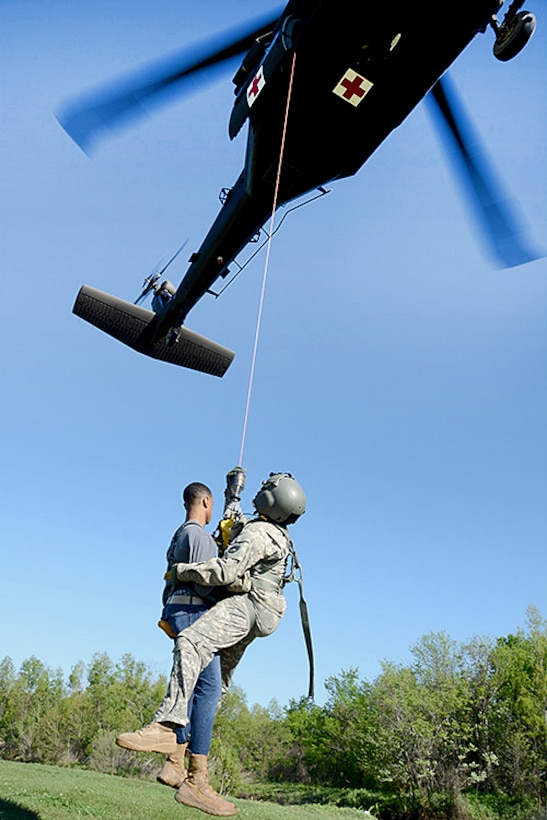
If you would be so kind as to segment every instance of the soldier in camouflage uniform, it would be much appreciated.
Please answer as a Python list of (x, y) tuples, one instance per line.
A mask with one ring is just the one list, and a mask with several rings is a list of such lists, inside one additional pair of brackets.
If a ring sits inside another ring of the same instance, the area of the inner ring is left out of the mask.
[[(152, 724), (138, 731), (139, 738), (171, 736), (173, 727), (186, 725), (188, 702), (200, 673), (220, 649), (224, 686), (228, 686), (236, 666), (248, 645), (257, 637), (264, 637), (275, 631), (287, 607), (282, 593), (285, 573), (292, 546), (287, 529), (288, 525), (295, 522), (305, 510), (305, 495), (297, 481), (289, 474), (271, 474), (252, 501), (260, 517), (246, 523), (221, 558), (214, 558), (198, 564), (173, 563), (171, 570), (173, 580), (227, 588), (230, 594), (177, 636), (169, 688)], [(214, 793), (207, 784), (207, 760), (205, 756), (191, 754), (188, 776), (175, 795), (177, 801), (220, 816), (237, 813), (237, 808)], [(225, 805), (217, 805), (216, 797)]]

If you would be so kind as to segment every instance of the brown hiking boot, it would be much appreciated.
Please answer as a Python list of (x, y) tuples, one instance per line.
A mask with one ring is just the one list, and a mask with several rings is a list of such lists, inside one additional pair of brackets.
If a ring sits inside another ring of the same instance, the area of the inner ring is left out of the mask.
[(238, 814), (238, 806), (224, 799), (212, 789), (208, 782), (208, 772), (207, 768), (208, 760), (207, 755), (200, 755), (190, 754), (189, 770), (186, 778), (174, 796), (177, 801), (187, 806), (194, 807), (215, 816), (232, 816)]
[(134, 732), (123, 733), (116, 738), (116, 744), (121, 747), (138, 751), (152, 752), (156, 752), (170, 755), (176, 753), (176, 734), (172, 729), (162, 723), (152, 722), (151, 724)]
[(163, 767), (157, 777), (158, 781), (163, 784), (178, 789), (185, 779), (187, 775), (184, 765), (184, 758), (188, 743), (178, 744), (176, 751), (168, 755)]

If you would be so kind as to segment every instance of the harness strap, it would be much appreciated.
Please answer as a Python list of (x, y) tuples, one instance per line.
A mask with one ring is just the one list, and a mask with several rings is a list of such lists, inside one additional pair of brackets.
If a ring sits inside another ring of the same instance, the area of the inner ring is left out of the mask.
[[(307, 603), (304, 597), (302, 571), (293, 542), (290, 538), (287, 528), (273, 521), (268, 522), (272, 524), (281, 532), (288, 541), (290, 560), (290, 568), (288, 574), (283, 577), (282, 582), (282, 586), (296, 580), (299, 588), (299, 606), (302, 626), (309, 664), (309, 675), (308, 698), (313, 701), (314, 699), (314, 681), (315, 673), (314, 656), (310, 624)], [(246, 522), (245, 526), (251, 526), (256, 521), (253, 520)], [(295, 578), (295, 570), (298, 571), (299, 578)], [(252, 581), (258, 586), (256, 578)]]
[[(300, 597), (299, 606), (302, 626), (309, 662), (309, 677), (308, 698), (313, 701), (314, 699), (314, 656), (310, 624), (307, 603), (304, 597), (302, 570), (293, 543), (289, 538), (289, 545), (291, 560), (291, 565), (289, 574), (283, 579), (285, 584), (289, 583), (296, 580), (298, 584)], [(299, 572), (299, 577), (295, 579), (295, 570)]]

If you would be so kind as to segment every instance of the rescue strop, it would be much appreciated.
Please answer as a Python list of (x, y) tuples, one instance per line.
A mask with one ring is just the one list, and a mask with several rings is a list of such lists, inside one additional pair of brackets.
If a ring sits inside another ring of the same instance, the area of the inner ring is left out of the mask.
[[(314, 700), (314, 657), (310, 623), (307, 604), (304, 596), (302, 570), (293, 544), (289, 538), (290, 550), (290, 565), (289, 572), (284, 578), (284, 585), (296, 580), (299, 588), (299, 606), (302, 626), (309, 662), (309, 675), (308, 698)], [(298, 577), (295, 577), (295, 571), (298, 572)]]

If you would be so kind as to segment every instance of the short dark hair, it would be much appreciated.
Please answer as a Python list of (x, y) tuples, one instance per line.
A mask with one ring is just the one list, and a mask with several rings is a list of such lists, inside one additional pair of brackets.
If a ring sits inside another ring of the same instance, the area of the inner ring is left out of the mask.
[(212, 497), (212, 493), (208, 486), (200, 482), (193, 482), (186, 486), (183, 491), (183, 500), (185, 507), (192, 506), (201, 499), (205, 497)]

